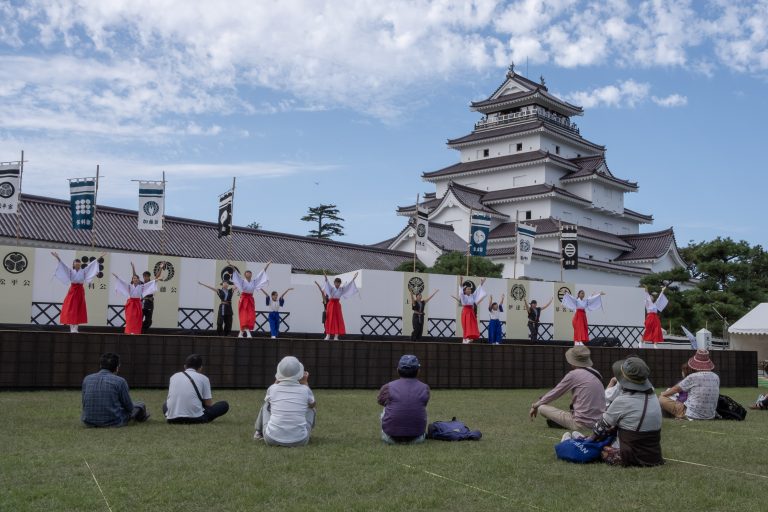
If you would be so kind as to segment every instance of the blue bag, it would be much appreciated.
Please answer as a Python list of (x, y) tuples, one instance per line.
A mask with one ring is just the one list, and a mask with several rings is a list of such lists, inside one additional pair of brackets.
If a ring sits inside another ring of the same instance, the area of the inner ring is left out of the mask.
[(580, 439), (567, 439), (555, 445), (555, 451), (557, 458), (566, 461), (576, 463), (587, 463), (599, 460), (603, 447), (610, 445), (614, 442), (615, 437), (611, 436), (601, 441), (593, 441), (586, 438)]
[(472, 431), (462, 422), (453, 417), (451, 421), (437, 421), (430, 424), (427, 430), (427, 437), (431, 439), (449, 441), (478, 440), (482, 438), (482, 433), (476, 430)]

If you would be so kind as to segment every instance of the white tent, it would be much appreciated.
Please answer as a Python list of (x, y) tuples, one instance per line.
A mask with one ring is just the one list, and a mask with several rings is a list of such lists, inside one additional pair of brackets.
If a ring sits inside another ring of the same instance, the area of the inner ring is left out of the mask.
[(758, 352), (758, 361), (763, 361), (768, 360), (768, 303), (761, 303), (732, 325), (727, 329), (730, 335), (731, 345), (735, 350), (753, 350)]

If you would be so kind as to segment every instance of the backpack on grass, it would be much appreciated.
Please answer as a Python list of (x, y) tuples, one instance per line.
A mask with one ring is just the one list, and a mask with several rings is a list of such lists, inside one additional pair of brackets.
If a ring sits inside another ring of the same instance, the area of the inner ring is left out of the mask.
[(716, 410), (715, 419), (743, 421), (747, 414), (746, 409), (740, 404), (731, 398), (725, 395), (719, 395)]
[(430, 424), (427, 430), (427, 437), (431, 439), (447, 441), (480, 440), (482, 436), (482, 432), (475, 430), (471, 430), (461, 421), (453, 417), (451, 421), (437, 421)]
[(600, 460), (602, 450), (605, 446), (609, 446), (616, 439), (613, 435), (601, 441), (594, 441), (588, 438), (572, 439), (566, 439), (555, 445), (555, 452), (558, 459), (574, 463), (585, 463), (594, 462)]

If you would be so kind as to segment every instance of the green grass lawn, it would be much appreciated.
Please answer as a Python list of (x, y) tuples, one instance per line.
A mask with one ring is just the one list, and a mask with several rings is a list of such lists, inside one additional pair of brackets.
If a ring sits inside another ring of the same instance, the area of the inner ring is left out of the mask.
[[(153, 417), (145, 424), (118, 429), (85, 429), (79, 425), (79, 392), (0, 392), (0, 426), (3, 447), (0, 459), (0, 510), (93, 511), (112, 511), (315, 510), (484, 510), (644, 511), (669, 510), (762, 510), (768, 476), (768, 412), (750, 411), (745, 422), (694, 422), (665, 420), (662, 433), (664, 457), (708, 465), (715, 468), (670, 461), (663, 467), (647, 469), (621, 469), (600, 464), (576, 465), (555, 460), (553, 446), (563, 431), (548, 429), (541, 417), (532, 423), (527, 417), (528, 406), (541, 392), (526, 390), (433, 391), (429, 411), (430, 421), (456, 416), (485, 435), (480, 442), (451, 443), (431, 441), (419, 446), (384, 446), (379, 440), (377, 392), (316, 390), (319, 420), (309, 446), (302, 448), (271, 448), (252, 440), (252, 424), (265, 391), (214, 390), (214, 398), (229, 400), (231, 412), (210, 425), (171, 426), (164, 423), (159, 409), (166, 392), (158, 390), (132, 390), (133, 399), (146, 401)], [(755, 399), (758, 388), (723, 390), (746, 406)]]

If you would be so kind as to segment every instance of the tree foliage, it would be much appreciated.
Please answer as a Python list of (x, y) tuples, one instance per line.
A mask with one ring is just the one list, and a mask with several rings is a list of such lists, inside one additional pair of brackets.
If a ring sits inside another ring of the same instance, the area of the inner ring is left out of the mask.
[[(417, 261), (417, 272), (440, 274), (502, 278), (503, 264), (496, 264), (487, 258), (481, 257), (471, 256), (470, 260), (469, 273), (467, 273), (467, 265), (466, 254), (459, 252), (447, 252), (439, 256), (432, 267), (427, 267), (419, 261)], [(398, 271), (411, 272), (413, 269), (413, 262), (404, 262), (395, 269)]]
[(262, 229), (262, 225), (258, 222), (254, 221), (246, 225), (247, 229), (248, 228), (257, 230)]
[(332, 204), (322, 204), (315, 207), (309, 207), (307, 214), (300, 219), (303, 221), (317, 223), (317, 229), (313, 229), (309, 231), (309, 236), (315, 237), (321, 239), (329, 239), (333, 236), (344, 236), (343, 227), (340, 223), (345, 220), (339, 216), (339, 211), (336, 205)]
[[(412, 261), (406, 261), (399, 265), (394, 269), (395, 271), (406, 272), (413, 272), (413, 268), (414, 266)], [(417, 259), (416, 262), (416, 272), (421, 273), (425, 273), (428, 268), (424, 263)]]

